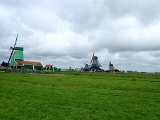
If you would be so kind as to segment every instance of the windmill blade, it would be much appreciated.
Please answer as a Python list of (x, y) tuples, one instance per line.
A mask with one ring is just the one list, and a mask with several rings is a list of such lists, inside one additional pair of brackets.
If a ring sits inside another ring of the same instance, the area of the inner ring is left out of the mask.
[(98, 66), (101, 67), (102, 67), (102, 66), (98, 60)]
[(17, 41), (18, 37), (18, 33), (15, 41), (14, 46), (14, 47), (10, 47), (11, 50), (12, 48), (12, 51), (9, 58), (8, 63), (9, 63), (11, 58), (14, 51), (15, 46), (16, 46)]
[(93, 57), (92, 58), (90, 62), (91, 65), (93, 58)]
[(93, 57), (95, 53), (95, 52), (94, 50)]
[(14, 50), (14, 48), (10, 46), (10, 50)]
[(94, 50), (93, 54), (90, 64), (92, 63), (95, 52)]
[(18, 33), (15, 41), (14, 48), (15, 48), (17, 41), (18, 37)]
[(12, 56), (14, 50), (12, 50), (12, 51), (9, 58), (8, 63), (9, 63)]

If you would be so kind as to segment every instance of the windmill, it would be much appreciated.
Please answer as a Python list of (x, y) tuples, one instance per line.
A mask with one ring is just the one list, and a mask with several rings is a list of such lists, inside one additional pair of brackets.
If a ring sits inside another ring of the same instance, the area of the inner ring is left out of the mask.
[(84, 70), (87, 71), (104, 71), (100, 68), (101, 66), (101, 65), (98, 60), (98, 57), (94, 55), (96, 53), (94, 52), (90, 62), (90, 65), (86, 64), (85, 65)]
[(110, 60), (109, 65), (109, 69), (110, 71), (114, 70), (114, 66), (111, 62)]
[(18, 38), (18, 33), (13, 47), (10, 47), (11, 51), (12, 50), (8, 61), (9, 67), (15, 67), (16, 65), (16, 60), (15, 62), (16, 59), (23, 60), (24, 60), (23, 53), (23, 47), (16, 47), (16, 45)]
[(101, 67), (101, 66), (98, 60), (98, 57), (94, 55), (96, 53), (94, 52), (90, 63), (91, 65), (95, 65)]

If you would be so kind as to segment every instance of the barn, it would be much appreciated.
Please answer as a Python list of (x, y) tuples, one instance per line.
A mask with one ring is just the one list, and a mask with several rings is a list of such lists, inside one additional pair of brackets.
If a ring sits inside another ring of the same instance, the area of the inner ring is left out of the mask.
[(15, 59), (15, 65), (16, 69), (23, 69), (36, 70), (42, 70), (43, 69), (43, 65), (39, 62), (27, 61), (22, 60), (18, 59)]

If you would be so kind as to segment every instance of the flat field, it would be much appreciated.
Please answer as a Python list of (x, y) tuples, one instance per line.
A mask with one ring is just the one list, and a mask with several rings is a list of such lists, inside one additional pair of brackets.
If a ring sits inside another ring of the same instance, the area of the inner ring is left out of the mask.
[(160, 74), (134, 73), (97, 73), (69, 72), (64, 73), (52, 74), (31, 74), (9, 73), (0, 73), (0, 119), (3, 120), (42, 120), (40, 119), (47, 120), (160, 120)]

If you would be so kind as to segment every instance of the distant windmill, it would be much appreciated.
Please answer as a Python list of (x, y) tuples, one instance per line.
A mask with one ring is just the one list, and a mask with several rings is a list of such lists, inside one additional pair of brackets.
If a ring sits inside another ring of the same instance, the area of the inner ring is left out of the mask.
[(90, 63), (91, 65), (95, 65), (101, 67), (101, 66), (98, 60), (98, 57), (94, 55), (96, 53), (94, 52)]
[(84, 71), (102, 71), (104, 70), (100, 68), (101, 66), (101, 65), (98, 60), (98, 57), (94, 55), (96, 53), (94, 52), (90, 62), (90, 65), (86, 64), (85, 63)]
[(12, 49), (8, 62), (9, 66), (16, 66), (16, 62), (15, 61), (16, 59), (23, 60), (24, 60), (23, 53), (23, 47), (16, 47), (16, 45), (18, 38), (18, 33), (13, 47), (10, 47), (11, 51)]

